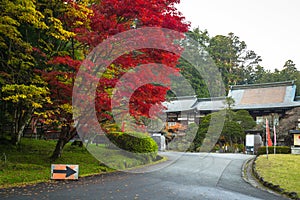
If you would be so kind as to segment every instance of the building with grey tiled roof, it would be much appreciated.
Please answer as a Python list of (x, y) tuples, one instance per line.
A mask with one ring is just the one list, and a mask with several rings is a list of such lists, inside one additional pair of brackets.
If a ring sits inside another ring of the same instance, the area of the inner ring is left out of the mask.
[[(287, 81), (285, 82), (281, 82), (257, 84), (241, 85), (231, 86), (228, 96), (233, 98), (235, 102), (231, 109), (236, 110), (247, 110), (257, 121), (262, 120), (262, 116), (272, 115), (276, 117), (277, 121), (284, 115), (287, 110), (300, 106), (299, 98), (295, 97), (296, 91), (296, 86), (293, 81)], [(169, 102), (165, 102), (167, 116), (169, 122), (179, 122), (185, 124), (192, 122), (199, 122), (200, 116), (216, 111), (222, 110), (226, 107), (225, 102), (225, 97), (207, 98), (202, 98), (198, 99), (194, 97), (180, 97), (175, 100)]]
[(249, 111), (253, 116), (261, 115), (264, 113), (279, 113), (283, 114), (285, 111), (295, 107), (300, 107), (300, 101), (297, 101), (295, 97), (296, 91), (296, 86), (293, 81), (287, 81), (285, 82), (281, 82), (260, 84), (246, 85), (231, 86), (228, 96), (232, 97), (235, 101), (235, 105), (234, 105), (233, 109), (238, 110), (244, 109)]

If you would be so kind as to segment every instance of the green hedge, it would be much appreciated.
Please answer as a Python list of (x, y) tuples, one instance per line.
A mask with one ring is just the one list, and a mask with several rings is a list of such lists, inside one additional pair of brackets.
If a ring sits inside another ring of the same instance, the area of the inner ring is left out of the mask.
[(158, 150), (158, 147), (156, 143), (152, 138), (148, 136), (143, 133), (132, 132), (128, 133), (118, 132), (111, 132), (113, 133), (108, 133), (107, 136), (110, 140), (113, 143), (120, 148), (124, 150), (129, 151), (135, 153), (151, 153), (155, 152), (155, 154)]
[[(281, 154), (290, 154), (291, 152), (291, 148), (287, 146), (276, 146), (276, 153)], [(266, 146), (263, 146), (259, 148), (257, 154), (258, 155), (266, 154)], [(274, 146), (270, 146), (269, 148), (268, 146), (268, 151), (269, 153), (273, 153), (274, 151)]]

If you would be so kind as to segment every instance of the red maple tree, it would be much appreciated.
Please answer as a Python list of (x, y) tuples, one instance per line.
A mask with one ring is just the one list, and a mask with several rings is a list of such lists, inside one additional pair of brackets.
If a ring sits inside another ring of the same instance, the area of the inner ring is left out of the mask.
[[(125, 0), (121, 1), (117, 0), (103, 0), (98, 3), (91, 4), (89, 8), (93, 11), (88, 16), (88, 24), (86, 21), (79, 25), (73, 22), (83, 20), (78, 17), (73, 17), (69, 15), (61, 16), (67, 27), (77, 35), (73, 39), (83, 47), (86, 55), (108, 38), (124, 31), (146, 27), (154, 27), (165, 28), (177, 31), (183, 33), (188, 30), (189, 24), (184, 22), (184, 17), (176, 10), (175, 5), (181, 0)], [(103, 76), (100, 78), (97, 90), (95, 102), (98, 120), (101, 121), (113, 120), (111, 102), (112, 95), (109, 89), (114, 88), (122, 76), (139, 65), (151, 63), (157, 63), (165, 65), (172, 68), (176, 68), (177, 60), (181, 56), (161, 49), (149, 48), (144, 48), (129, 52), (117, 58), (107, 66)], [(44, 72), (44, 78), (49, 83), (54, 101), (55, 103), (60, 104), (71, 103), (72, 89), (76, 71), (79, 67), (80, 63), (75, 57), (65, 56), (57, 56), (50, 59), (49, 64), (63, 66), (64, 70), (57, 70)], [(140, 87), (134, 91), (125, 91), (132, 93), (129, 104), (130, 114), (137, 119), (141, 116), (151, 117), (150, 111), (154, 106), (159, 104), (165, 100), (165, 94), (169, 88), (153, 83), (149, 83)], [(62, 133), (56, 149), (52, 157), (54, 159), (60, 156), (62, 148), (76, 133), (75, 129), (70, 126), (65, 130), (69, 133)], [(167, 83), (169, 81), (164, 74), (158, 74), (151, 70), (145, 69), (141, 76), (137, 77), (136, 83), (146, 78), (149, 80), (156, 80), (158, 76)], [(87, 72), (85, 78), (97, 80), (96, 75)], [(78, 6), (76, 2), (68, 0), (69, 5), (74, 7)], [(165, 41), (159, 40), (150, 42), (162, 43)], [(147, 39), (140, 35), (140, 41)], [(108, 60), (112, 52), (107, 52)], [(91, 63), (90, 68), (95, 67), (95, 63)], [(90, 97), (82, 96), (83, 101)], [(173, 39), (181, 39), (179, 38), (170, 38)]]
[[(98, 4), (93, 6), (93, 15), (91, 18), (90, 30), (84, 27), (75, 29), (77, 34), (77, 40), (87, 45), (92, 48), (95, 47), (106, 39), (111, 36), (133, 28), (150, 27), (157, 27), (166, 28), (182, 32), (188, 31), (188, 25), (183, 22), (183, 18), (173, 5), (180, 2), (177, 0), (170, 1), (164, 0), (155, 0), (147, 1), (143, 0), (133, 1), (127, 0), (123, 1), (113, 0), (105, 0)], [(138, 49), (140, 50), (123, 55), (114, 61), (112, 65), (108, 66), (108, 70), (115, 70), (114, 78), (101, 78), (99, 82), (97, 98), (97, 108), (100, 119), (102, 114), (106, 111), (110, 109), (110, 95), (107, 95), (106, 88), (114, 88), (120, 77), (130, 69), (142, 64), (153, 63), (160, 63), (175, 68), (178, 60), (179, 56), (172, 53), (157, 49)], [(130, 104), (130, 114), (136, 117), (141, 116), (145, 116), (149, 117), (149, 108), (157, 103), (164, 101), (166, 92), (169, 89), (156, 85), (148, 84), (138, 89), (132, 96)], [(143, 74), (148, 79), (153, 79), (158, 75), (146, 69)], [(145, 40), (142, 35), (140, 40)], [(141, 75), (140, 79), (145, 79)], [(164, 41), (157, 40), (159, 43)], [(161, 78), (166, 80), (166, 77)], [(139, 83), (139, 80), (134, 81)]]

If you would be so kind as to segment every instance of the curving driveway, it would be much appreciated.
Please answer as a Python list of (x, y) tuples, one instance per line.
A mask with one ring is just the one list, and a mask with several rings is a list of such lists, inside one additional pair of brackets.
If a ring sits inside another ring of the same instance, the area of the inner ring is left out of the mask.
[(251, 157), (250, 155), (236, 154), (216, 154), (194, 153), (184, 153), (166, 152), (162, 155), (166, 156), (170, 159), (166, 162), (132, 171), (128, 172), (119, 172), (94, 176), (80, 179), (74, 182), (64, 182), (44, 183), (23, 188), (17, 188), (5, 190), (0, 190), (0, 199), (56, 199), (54, 200), (79, 199), (151, 199), (174, 200), (174, 199), (225, 200), (240, 200), (255, 199), (278, 200), (286, 198), (257, 189), (244, 181), (241, 176), (242, 166), (245, 161)]

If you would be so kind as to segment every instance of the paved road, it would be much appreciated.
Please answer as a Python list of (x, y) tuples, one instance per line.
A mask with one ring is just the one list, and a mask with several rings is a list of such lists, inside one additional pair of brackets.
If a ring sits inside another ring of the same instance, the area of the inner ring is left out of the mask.
[(120, 172), (95, 176), (81, 179), (75, 182), (64, 182), (60, 181), (53, 183), (44, 184), (18, 189), (0, 190), (0, 199), (53, 199), (57, 200), (76, 199), (152, 199), (172, 200), (177, 199), (224, 200), (231, 200), (235, 199), (239, 200), (256, 199), (279, 200), (284, 198), (255, 188), (244, 181), (241, 177), (241, 169), (244, 161), (252, 157), (248, 155), (236, 154), (216, 154), (188, 153), (182, 154), (169, 152), (164, 154), (170, 158), (168, 161), (155, 166), (139, 169), (140, 173), (132, 172)]

